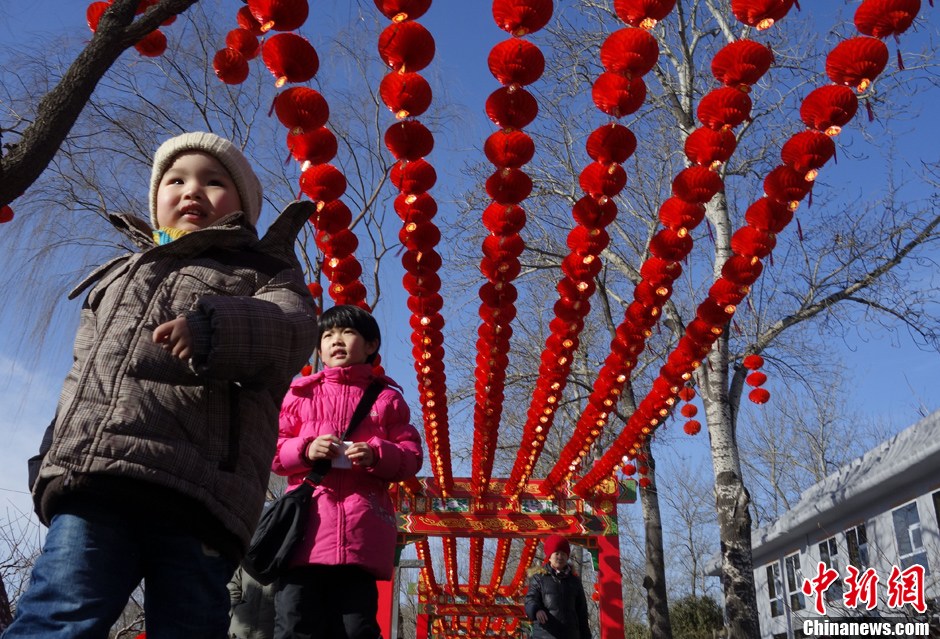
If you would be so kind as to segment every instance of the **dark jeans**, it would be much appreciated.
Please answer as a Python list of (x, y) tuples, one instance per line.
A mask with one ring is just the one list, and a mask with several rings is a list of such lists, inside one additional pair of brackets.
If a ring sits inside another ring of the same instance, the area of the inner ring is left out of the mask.
[(145, 584), (144, 604), (148, 639), (224, 639), (228, 634), (230, 598), (226, 586), (235, 568), (234, 563), (208, 548), (197, 538), (169, 527), (158, 517), (132, 517), (88, 501), (73, 505), (53, 517), (40, 555), (33, 569), (29, 587), (18, 601), (14, 621), (2, 635), (3, 639), (104, 639), (124, 608), (130, 596), (142, 579)]
[(378, 595), (375, 576), (356, 566), (329, 566), (313, 565), (293, 569), (280, 579), (280, 588), (275, 597), (276, 615), (275, 639), (381, 639), (381, 634), (377, 619)]

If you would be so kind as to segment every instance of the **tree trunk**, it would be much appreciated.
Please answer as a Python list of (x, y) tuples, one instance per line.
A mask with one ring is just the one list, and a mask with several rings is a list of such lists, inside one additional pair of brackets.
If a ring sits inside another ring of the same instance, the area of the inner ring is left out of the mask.
[(646, 574), (643, 584), (647, 592), (648, 618), (652, 639), (672, 639), (672, 632), (668, 606), (665, 572), (662, 523), (655, 477), (655, 462), (648, 443), (643, 451), (647, 457), (648, 472), (647, 476), (652, 482), (649, 488), (641, 489), (640, 494), (644, 522), (646, 561)]

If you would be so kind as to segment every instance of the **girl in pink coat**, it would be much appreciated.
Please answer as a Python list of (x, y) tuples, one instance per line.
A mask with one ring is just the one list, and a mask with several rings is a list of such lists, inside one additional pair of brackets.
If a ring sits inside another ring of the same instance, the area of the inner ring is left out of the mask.
[(298, 546), (293, 568), (282, 578), (276, 598), (276, 639), (379, 639), (376, 579), (386, 580), (392, 576), (397, 530), (395, 516), (388, 490), (389, 484), (414, 477), (423, 463), (420, 436), (410, 422), (410, 412), (400, 392), (390, 387), (396, 383), (387, 377), (381, 378), (386, 384), (369, 413), (354, 430), (348, 444), (340, 440), (362, 395), (376, 377), (371, 363), (380, 347), (380, 332), (374, 317), (355, 306), (336, 306), (324, 312), (318, 320), (318, 350), (325, 369), (294, 381), (284, 400), (280, 417), (279, 438), (272, 468), (276, 474), (288, 476), (288, 491), (301, 483), (315, 460), (331, 458), (333, 465), (313, 494), (309, 523), (303, 543)]

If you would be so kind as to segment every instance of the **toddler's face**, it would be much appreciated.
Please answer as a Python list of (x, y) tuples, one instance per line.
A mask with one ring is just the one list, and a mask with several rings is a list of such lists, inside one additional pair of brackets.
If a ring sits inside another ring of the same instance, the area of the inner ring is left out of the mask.
[(179, 155), (161, 178), (157, 192), (157, 220), (160, 226), (190, 231), (208, 227), (229, 214), (242, 209), (240, 198), (234, 182), (226, 169), (216, 158), (203, 152), (193, 151)]
[(319, 347), (321, 359), (326, 367), (342, 367), (365, 363), (368, 357), (377, 351), (378, 345), (377, 341), (367, 341), (356, 329), (349, 327), (337, 327), (324, 330), (321, 336)]

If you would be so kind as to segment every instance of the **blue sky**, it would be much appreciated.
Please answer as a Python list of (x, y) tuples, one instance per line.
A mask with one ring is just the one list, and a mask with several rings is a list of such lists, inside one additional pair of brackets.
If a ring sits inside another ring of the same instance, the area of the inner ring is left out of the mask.
[[(67, 306), (59, 331), (38, 360), (23, 354), (31, 351), (28, 341), (22, 345), (27, 326), (7, 327), (0, 338), (0, 406), (4, 443), (0, 450), (0, 505), (20, 510), (29, 508), (25, 488), (25, 460), (37, 448), (42, 431), (52, 415), (58, 390), (70, 362), (70, 346), (79, 307), (76, 301)], [(940, 357), (934, 352), (921, 352), (903, 332), (897, 338), (864, 326), (848, 331), (842, 354), (853, 376), (846, 388), (846, 399), (863, 414), (885, 418), (898, 429), (916, 421), (922, 407), (933, 410), (940, 404)], [(435, 35), (438, 53), (435, 62), (442, 77), (461, 79), (448, 88), (451, 97), (460, 100), (475, 91), (490, 91), (497, 86), (486, 68), (486, 55), (491, 45), (505, 38), (505, 34), (494, 26), (487, 3), (439, 0), (422, 21)], [(0, 41), (6, 45), (31, 40), (40, 41), (66, 32), (86, 34), (85, 3), (72, 0), (33, 0), (29, 3), (0, 0)], [(930, 157), (931, 149), (940, 148), (940, 122), (926, 110), (916, 120), (896, 124), (902, 135), (899, 156)], [(839, 169), (852, 171), (862, 189), (868, 173), (882, 171), (880, 157), (859, 160)], [(414, 404), (413, 377), (410, 367), (392, 371), (405, 385)], [(472, 140), (481, 140), (490, 132), (485, 121), (471, 121), (460, 124), (481, 130), (472, 132)], [(925, 3), (921, 13), (936, 23), (936, 12)], [(824, 4), (830, 9), (842, 2), (825, 2), (813, 7), (819, 12)], [(935, 270), (925, 275), (935, 283), (940, 274)], [(913, 50), (917, 34), (905, 39)], [(692, 440), (682, 443), (683, 448), (697, 445)], [(312, 3), (312, 13), (316, 13), (318, 3)], [(929, 95), (936, 104), (936, 90)], [(390, 333), (386, 320), (383, 330)]]

